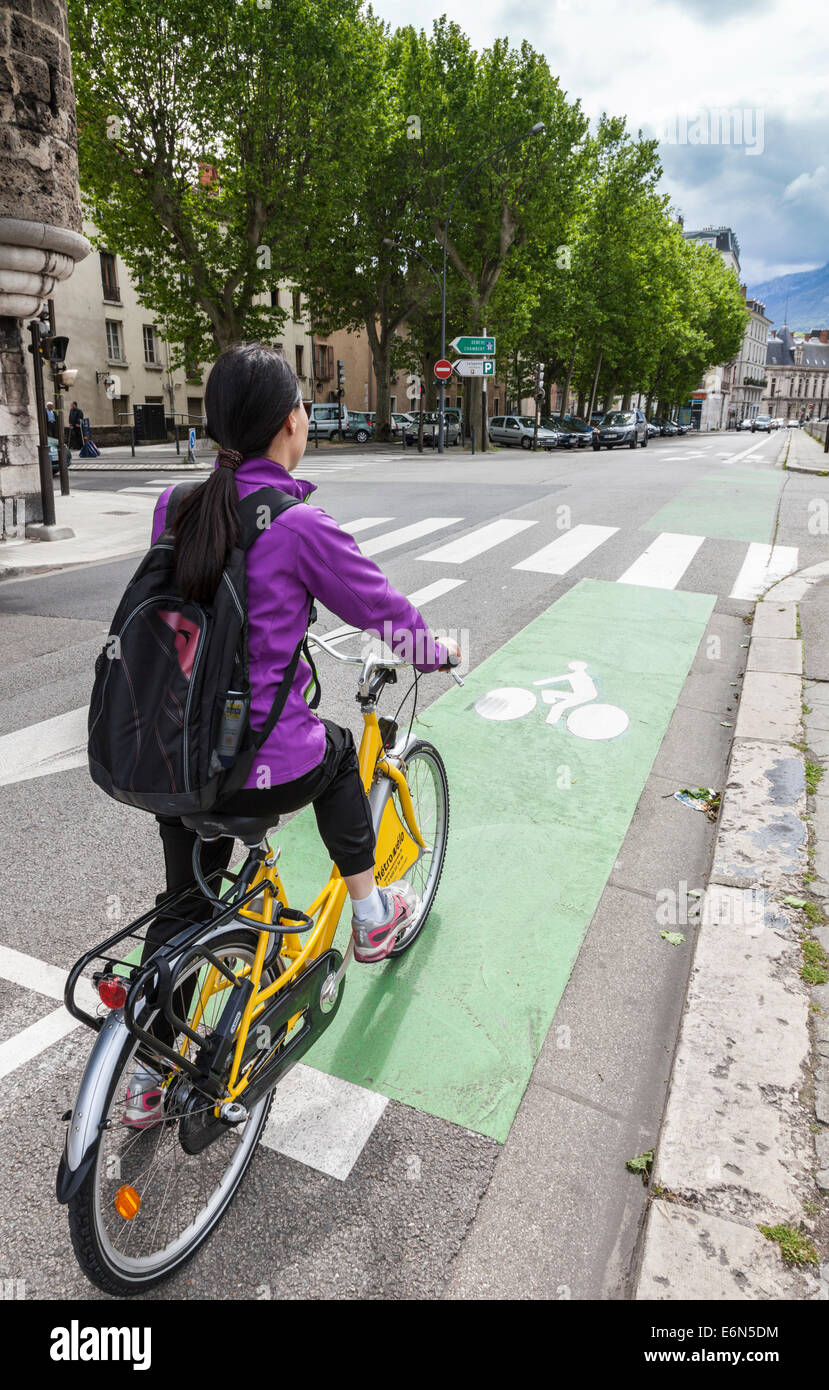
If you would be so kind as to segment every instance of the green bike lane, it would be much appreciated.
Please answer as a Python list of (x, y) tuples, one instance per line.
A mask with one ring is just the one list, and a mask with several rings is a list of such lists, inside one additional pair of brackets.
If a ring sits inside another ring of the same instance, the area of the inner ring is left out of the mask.
[[(502, 1142), (507, 1135), (716, 601), (709, 595), (582, 580), (468, 674), (463, 688), (453, 686), (416, 721), (416, 731), (438, 747), (447, 766), (451, 811), (447, 854), (439, 892), (423, 934), (406, 956), (378, 967), (351, 966), (337, 1019), (307, 1056), (317, 1069)], [(577, 736), (591, 731), (585, 703), (568, 730), (568, 710), (552, 725), (542, 691), (562, 688), (533, 685), (569, 671), (571, 662), (583, 662), (597, 694), (590, 704), (613, 705), (627, 715), (627, 727), (610, 739)], [(274, 836), (283, 847), (284, 882), (294, 906), (303, 906), (314, 897), (330, 868), (309, 808)], [(493, 690), (524, 690), (528, 712), (510, 720), (484, 718), (474, 707)], [(349, 913), (344, 911), (336, 942), (343, 951), (348, 941)]]

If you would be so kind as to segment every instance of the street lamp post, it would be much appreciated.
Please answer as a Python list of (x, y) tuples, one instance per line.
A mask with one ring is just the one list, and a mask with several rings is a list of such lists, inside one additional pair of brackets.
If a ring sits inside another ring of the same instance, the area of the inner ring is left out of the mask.
[[(447, 213), (444, 226), (442, 268), (441, 339), (441, 357), (446, 358), (446, 291), (448, 226), (454, 206), (460, 193), (470, 179), (482, 165), (500, 153), (527, 139), (543, 132), (545, 127), (543, 122), (538, 122), (529, 130), (504, 143), (479, 161), (464, 177), (454, 194)], [(440, 387), (438, 449), (440, 453), (444, 453), (444, 431), (445, 385), (441, 380)], [(481, 442), (483, 451), (486, 447), (485, 435)]]

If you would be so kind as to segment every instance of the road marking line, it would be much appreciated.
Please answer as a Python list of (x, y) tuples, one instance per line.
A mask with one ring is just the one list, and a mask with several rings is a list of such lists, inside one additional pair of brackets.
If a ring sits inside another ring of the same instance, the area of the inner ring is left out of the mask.
[(565, 574), (618, 531), (616, 527), (580, 524), (554, 541), (512, 567), (513, 569), (560, 575)]
[(332, 1076), (300, 1062), (280, 1081), (278, 1105), (274, 1106), (260, 1141), (266, 1146), (341, 1181), (347, 1178), (388, 1104), (388, 1098), (351, 1082)]
[(8, 785), (65, 770), (87, 765), (88, 717), (88, 706), (84, 706), (55, 717), (47, 719), (0, 737), (0, 785)]
[(796, 571), (798, 563), (798, 547), (775, 546), (759, 543), (751, 543), (730, 596), (732, 598), (750, 600), (756, 599), (770, 585)]
[[(62, 1007), (52, 1011), (0, 1045), (0, 1078), (4, 1077), (79, 1027), (80, 1023)], [(67, 973), (60, 968), (9, 947), (0, 946), (0, 978), (49, 998), (63, 1000)], [(76, 987), (76, 998), (80, 1006), (90, 1011), (101, 1003), (89, 980), (80, 979)]]
[(461, 563), (502, 543), (528, 528), (537, 524), (535, 520), (512, 520), (502, 519), (479, 527), (468, 535), (455, 540), (419, 557), (423, 561), (454, 563)]
[(10, 1039), (0, 1045), (0, 1078), (5, 1077), (25, 1063), (30, 1062), (43, 1051), (70, 1034), (81, 1024), (62, 1007), (51, 1012)]
[(620, 577), (617, 582), (663, 589), (674, 589), (705, 539), (703, 536), (684, 535), (679, 533), (664, 532), (659, 534), (643, 553)]
[(368, 540), (361, 547), (364, 554), (369, 556), (376, 555), (420, 537), (463, 521), (464, 517), (428, 517), (421, 521)]
[(386, 524), (395, 519), (392, 517), (362, 517), (352, 522), (340, 523), (341, 529), (353, 535), (360, 531), (366, 530), (377, 525)]
[[(466, 582), (465, 580), (453, 578), (444, 578), (413, 592), (407, 596), (409, 602), (416, 608), (421, 608), (428, 602), (439, 597)], [(361, 630), (348, 625), (343, 625), (323, 634), (326, 641), (336, 642), (346, 637), (354, 635)], [(308, 634), (313, 640), (313, 633)]]

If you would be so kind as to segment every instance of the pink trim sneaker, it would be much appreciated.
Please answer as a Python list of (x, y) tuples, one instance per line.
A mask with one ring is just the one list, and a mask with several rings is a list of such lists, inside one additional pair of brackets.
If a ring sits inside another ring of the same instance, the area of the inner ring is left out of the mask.
[(135, 1073), (127, 1087), (125, 1110), (121, 1120), (122, 1124), (135, 1129), (148, 1129), (160, 1123), (164, 1116), (164, 1093), (159, 1084), (160, 1078), (155, 1074), (143, 1068)]
[(352, 931), (354, 946), (354, 959), (359, 962), (368, 963), (378, 962), (387, 958), (400, 938), (411, 924), (420, 906), (421, 898), (406, 880), (398, 880), (379, 891), (388, 907), (386, 917), (380, 921), (364, 920), (358, 922), (352, 914)]

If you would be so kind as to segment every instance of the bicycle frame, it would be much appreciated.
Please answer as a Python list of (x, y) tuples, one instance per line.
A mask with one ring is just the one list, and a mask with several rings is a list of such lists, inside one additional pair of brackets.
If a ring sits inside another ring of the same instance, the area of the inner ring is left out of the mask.
[[(261, 911), (242, 906), (235, 918), (260, 928), (253, 962), (239, 973), (237, 979), (249, 979), (253, 987), (242, 1011), (226, 1091), (226, 1101), (237, 1101), (248, 1086), (247, 1076), (239, 1076), (251, 1027), (255, 1027), (269, 1000), (294, 982), (316, 961), (331, 950), (347, 894), (343, 878), (333, 864), (328, 881), (306, 911), (308, 918), (317, 919), (304, 944), (297, 933), (285, 931), (279, 953), (290, 964), (274, 981), (261, 989), (261, 979), (273, 927), (276, 904), (281, 914), (290, 905), (277, 866), (277, 855), (271, 852), (260, 861), (248, 889), (254, 901), (261, 896)], [(390, 793), (385, 799), (376, 833), (375, 879), (381, 885), (403, 876), (427, 847), (419, 830), (405, 775), (405, 762), (401, 752), (384, 752), (383, 736), (374, 705), (363, 709), (364, 724), (358, 755), (360, 774), (367, 796), (375, 782), (384, 777), (398, 792), (403, 813), (402, 821)], [(233, 986), (213, 964), (209, 966), (189, 1025), (194, 1030), (202, 1020), (212, 998)], [(299, 1012), (288, 1023), (288, 1033), (299, 1022)], [(186, 1039), (182, 1046), (182, 1055), (186, 1057), (190, 1044)]]

